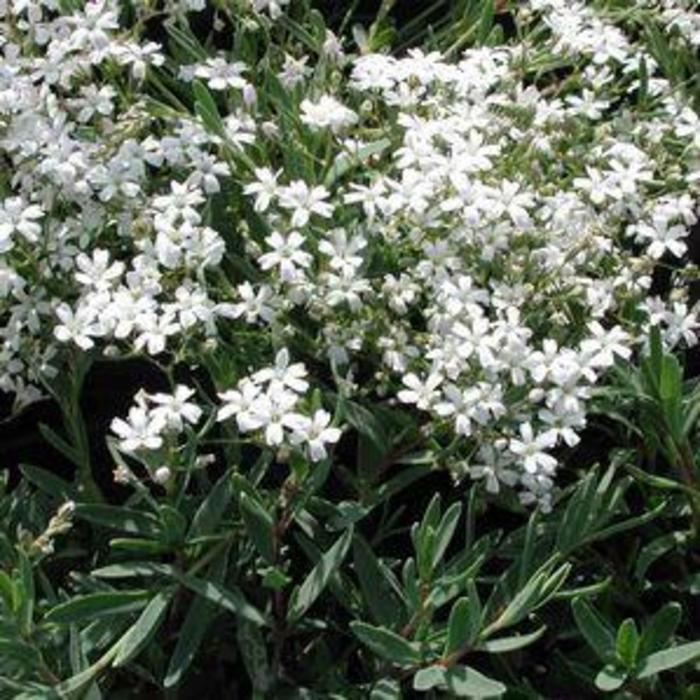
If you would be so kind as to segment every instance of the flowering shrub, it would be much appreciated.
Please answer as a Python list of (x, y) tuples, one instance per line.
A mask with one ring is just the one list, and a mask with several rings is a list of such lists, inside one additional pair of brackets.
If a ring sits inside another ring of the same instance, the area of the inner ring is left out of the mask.
[[(700, 122), (690, 91), (700, 27), (690, 2), (656, 2), (446, 2), (452, 21), (425, 46), (391, 51), (390, 1), (366, 28), (334, 33), (304, 0), (10, 2), (0, 5), (0, 150), (5, 166), (0, 177), (0, 389), (12, 395), (16, 412), (52, 396), (63, 411), (64, 430), (42, 426), (43, 437), (77, 468), (73, 484), (37, 467), (24, 467), (22, 485), (6, 495), (7, 535), (0, 546), (0, 684), (14, 697), (97, 697), (120, 684), (118, 668), (135, 669), (149, 688), (183, 688), (208, 628), (223, 640), (230, 623), (255, 696), (281, 697), (291, 687), (331, 697), (399, 697), (401, 681), (458, 696), (498, 697), (522, 670), (487, 676), (462, 662), (470, 653), (506, 653), (538, 641), (543, 625), (504, 638), (500, 633), (571, 597), (575, 629), (602, 658), (598, 689), (657, 687), (657, 673), (695, 659), (699, 643), (670, 642), (681, 620), (680, 606), (656, 607), (641, 633), (629, 618), (615, 632), (587, 599), (609, 586), (577, 552), (674, 511), (696, 529), (655, 533), (646, 557), (693, 541), (700, 523), (695, 455), (696, 397), (675, 357), (698, 344), (698, 308), (691, 290), (700, 154)], [(158, 369), (171, 389), (137, 392), (127, 413), (113, 415), (108, 436), (114, 481), (130, 493), (120, 507), (95, 481), (93, 447), (81, 407), (82, 387), (92, 364), (138, 359)], [(408, 530), (396, 500), (429, 472), (450, 474), (448, 508), (435, 496), (416, 517), (400, 561), (376, 551), (383, 541)], [(618, 453), (606, 474), (576, 472), (575, 456), (602, 413), (619, 422)], [(34, 578), (66, 535), (82, 542), (81, 575), (59, 577), (34, 608)], [(504, 509), (525, 520), (507, 536), (490, 531), (475, 541), (475, 518), (488, 508)], [(671, 493), (634, 513), (634, 487)], [(329, 591), (338, 599), (319, 618), (306, 614)], [(634, 415), (653, 406), (641, 435), (634, 434)], [(678, 480), (655, 473), (648, 461), (657, 458)], [(521, 679), (510, 689), (530, 692), (533, 682)], [(343, 656), (338, 670), (323, 668), (338, 652)], [(687, 596), (693, 583), (672, 588), (676, 597)], [(39, 504), (23, 516), (23, 496)], [(455, 537), (464, 510), (467, 535)], [(104, 529), (123, 534), (107, 542)]]

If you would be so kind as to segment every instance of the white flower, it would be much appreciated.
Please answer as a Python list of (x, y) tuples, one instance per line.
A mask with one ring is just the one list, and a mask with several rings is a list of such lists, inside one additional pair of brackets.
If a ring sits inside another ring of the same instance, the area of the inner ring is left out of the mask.
[(27, 205), (20, 197), (12, 197), (4, 200), (0, 208), (0, 254), (9, 251), (13, 246), (11, 237), (14, 233), (18, 233), (31, 243), (37, 243), (41, 230), (41, 224), (37, 221), (44, 216), (43, 210), (37, 205)]
[(178, 332), (180, 328), (173, 315), (169, 313), (161, 315), (154, 313), (147, 313), (140, 316), (137, 320), (138, 332), (139, 334), (136, 339), (134, 345), (137, 350), (141, 350), (145, 347), (148, 353), (152, 355), (157, 355), (163, 352), (166, 347), (167, 338)]
[(273, 199), (278, 196), (279, 188), (278, 180), (281, 170), (275, 172), (268, 168), (256, 168), (255, 173), (257, 181), (249, 184), (244, 187), (244, 193), (250, 195), (255, 195), (255, 200), (254, 207), (255, 211), (262, 213), (268, 209)]
[(169, 430), (181, 431), (186, 423), (194, 425), (201, 419), (202, 409), (194, 403), (188, 401), (194, 394), (194, 390), (184, 385), (177, 385), (173, 394), (158, 393), (153, 395), (149, 395), (148, 399), (157, 406), (150, 411), (153, 418), (161, 419)]
[(261, 285), (256, 294), (252, 285), (247, 281), (235, 288), (241, 300), (239, 303), (233, 305), (231, 312), (232, 318), (237, 318), (243, 316), (248, 323), (254, 323), (260, 319), (266, 322), (270, 322), (274, 317), (274, 310), (267, 304), (273, 297), (273, 290), (267, 285)]
[(682, 257), (687, 250), (687, 245), (683, 239), (687, 237), (689, 232), (683, 224), (670, 225), (668, 219), (662, 216), (655, 216), (651, 224), (643, 223), (637, 224), (635, 228), (639, 237), (651, 241), (647, 249), (650, 256), (655, 259), (660, 259), (668, 250), (676, 257)]
[[(298, 59), (286, 53), (282, 71), (277, 76), (284, 87), (291, 89), (303, 82), (307, 76), (311, 73), (312, 69), (306, 65), (309, 59), (309, 55), (305, 55)], [(260, 0), (264, 2), (267, 0)]]
[(280, 276), (283, 281), (294, 282), (300, 276), (297, 267), (308, 268), (311, 264), (313, 259), (310, 254), (300, 250), (306, 239), (296, 231), (292, 231), (286, 238), (278, 232), (274, 232), (264, 240), (274, 251), (262, 255), (257, 261), (263, 270), (268, 270), (274, 267), (278, 267)]
[(134, 452), (140, 450), (157, 450), (163, 445), (163, 439), (161, 434), (165, 427), (165, 422), (163, 418), (154, 416), (143, 406), (136, 405), (130, 408), (127, 421), (117, 417), (112, 421), (111, 426), (112, 431), (119, 436), (120, 440), (118, 444), (120, 450), (127, 452)]
[(87, 307), (79, 307), (75, 314), (68, 304), (62, 303), (56, 308), (55, 312), (61, 323), (55, 326), (53, 333), (57, 340), (64, 343), (72, 341), (82, 349), (87, 351), (94, 346), (94, 337), (100, 337), (103, 333), (101, 327), (96, 321), (94, 311)]
[(309, 385), (305, 378), (308, 372), (302, 363), (289, 364), (290, 360), (289, 352), (286, 348), (282, 348), (277, 354), (275, 358), (275, 365), (258, 371), (251, 377), (253, 381), (258, 384), (270, 383), (270, 391), (274, 393), (287, 387), (300, 394), (305, 393), (308, 389)]
[(240, 76), (246, 69), (246, 65), (241, 62), (228, 63), (224, 58), (220, 57), (208, 58), (205, 64), (197, 66), (195, 73), (196, 76), (205, 79), (210, 89), (220, 91), (230, 88), (242, 89), (247, 84), (245, 79)]
[(491, 493), (499, 493), (501, 483), (510, 486), (514, 486), (518, 480), (518, 475), (514, 470), (507, 468), (512, 465), (512, 460), (492, 445), (485, 445), (480, 448), (478, 454), (478, 463), (474, 464), (469, 467), (469, 473), (472, 479), (484, 479), (486, 484), (486, 490)]
[(82, 253), (77, 256), (75, 260), (76, 266), (79, 270), (75, 274), (76, 281), (88, 287), (92, 287), (97, 290), (103, 290), (111, 288), (119, 279), (124, 271), (124, 264), (121, 262), (115, 262), (110, 265), (110, 253), (106, 250), (97, 248), (92, 251), (92, 257)]
[(554, 446), (554, 436), (549, 432), (543, 433), (537, 436), (534, 435), (532, 425), (527, 422), (520, 425), (520, 439), (512, 438), (509, 443), (509, 450), (519, 458), (528, 473), (535, 474), (540, 471), (551, 474), (557, 466), (557, 459), (543, 451)]
[(325, 459), (328, 455), (326, 445), (337, 443), (342, 433), (340, 429), (332, 427), (328, 427), (331, 420), (330, 413), (319, 408), (311, 418), (297, 414), (291, 420), (291, 426), (294, 431), (290, 437), (290, 441), (296, 445), (303, 443), (307, 445), (310, 459), (315, 462)]
[(308, 99), (303, 100), (300, 106), (301, 110), (301, 122), (315, 129), (322, 129), (329, 128), (333, 133), (337, 133), (350, 126), (355, 125), (358, 121), (358, 115), (331, 96), (323, 95), (318, 101), (314, 102)]
[(309, 187), (303, 180), (292, 181), (287, 187), (280, 188), (280, 204), (283, 208), (293, 210), (291, 221), (293, 227), (303, 227), (308, 223), (312, 213), (324, 218), (331, 218), (334, 209), (332, 205), (326, 201), (331, 194), (322, 186)]
[(251, 409), (250, 423), (244, 427), (246, 432), (260, 428), (264, 430), (265, 441), (270, 446), (280, 446), (284, 440), (284, 428), (292, 429), (295, 422), (293, 411), (298, 401), (298, 396), (294, 393), (279, 387), (275, 389), (269, 388), (267, 394), (262, 394), (255, 400)]
[(617, 325), (609, 330), (604, 329), (596, 320), (588, 324), (588, 328), (591, 333), (592, 337), (586, 339), (581, 342), (581, 352), (591, 357), (591, 365), (598, 367), (609, 367), (613, 365), (615, 355), (627, 360), (631, 355), (631, 340), (628, 334)]
[(247, 429), (257, 429), (249, 427), (255, 422), (252, 416), (252, 410), (255, 400), (258, 398), (262, 391), (261, 387), (248, 379), (240, 381), (237, 389), (228, 390), (217, 394), (224, 405), (218, 409), (217, 416), (217, 421), (223, 421), (233, 416), (237, 417), (236, 418), (239, 430), (245, 433)]
[(443, 380), (442, 376), (435, 374), (430, 374), (423, 382), (415, 373), (409, 373), (403, 377), (402, 381), (407, 388), (398, 392), (398, 398), (402, 403), (416, 404), (417, 408), (424, 410), (428, 410), (436, 401), (439, 397), (439, 393), (436, 390)]

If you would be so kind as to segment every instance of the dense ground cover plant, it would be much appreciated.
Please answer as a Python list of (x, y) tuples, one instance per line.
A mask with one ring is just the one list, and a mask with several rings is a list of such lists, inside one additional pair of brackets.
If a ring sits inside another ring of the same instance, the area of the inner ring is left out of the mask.
[[(700, 122), (696, 109), (698, 15), (684, 2), (439, 2), (395, 26), (390, 1), (361, 26), (350, 3), (332, 32), (319, 11), (294, 0), (11, 3), (1, 6), (0, 151), (6, 165), (0, 176), (0, 385), (20, 412), (49, 396), (61, 409), (63, 425), (41, 427), (43, 439), (76, 468), (73, 480), (25, 463), (0, 502), (0, 687), (7, 697), (187, 697), (204, 689), (231, 697), (401, 697), (401, 692), (466, 697), (556, 697), (616, 691), (639, 697), (680, 697), (691, 685), (700, 643), (693, 640), (700, 513), (697, 458), (698, 390), (681, 362), (698, 342), (693, 230), (696, 223)], [(81, 404), (92, 367), (138, 359), (160, 378), (135, 392), (130, 407), (111, 416), (107, 435), (90, 434)], [(95, 479), (95, 439), (108, 445), (114, 486), (107, 489)], [(603, 434), (607, 448), (587, 457), (588, 444)], [(423, 23), (441, 13), (427, 35)]]

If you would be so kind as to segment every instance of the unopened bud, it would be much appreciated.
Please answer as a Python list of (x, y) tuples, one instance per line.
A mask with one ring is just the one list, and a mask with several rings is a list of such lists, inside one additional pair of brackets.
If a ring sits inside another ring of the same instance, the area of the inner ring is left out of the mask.
[(154, 473), (152, 478), (155, 483), (162, 485), (169, 481), (172, 475), (171, 470), (166, 466), (160, 466)]

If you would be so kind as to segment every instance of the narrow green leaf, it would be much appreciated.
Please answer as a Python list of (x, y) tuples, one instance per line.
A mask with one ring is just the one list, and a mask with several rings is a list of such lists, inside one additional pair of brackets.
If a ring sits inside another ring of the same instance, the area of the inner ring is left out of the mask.
[(221, 520), (233, 494), (233, 486), (230, 471), (227, 471), (216, 483), (194, 514), (188, 534), (188, 540), (212, 533)]
[(206, 581), (190, 575), (175, 572), (174, 576), (178, 582), (215, 604), (234, 613), (255, 624), (262, 625), (268, 624), (266, 618), (250, 603), (246, 599), (243, 594), (238, 588), (231, 586), (224, 587), (212, 581)]
[(242, 619), (237, 627), (236, 637), (242, 658), (254, 689), (264, 696), (271, 688), (275, 682), (274, 676), (270, 668), (267, 653), (267, 648), (259, 626)]
[(482, 8), (481, 15), (479, 19), (479, 27), (477, 35), (477, 42), (482, 45), (486, 43), (493, 26), (495, 14), (494, 0), (482, 0)]
[(80, 467), (82, 464), (81, 454), (71, 445), (46, 424), (40, 423), (39, 430), (42, 436), (55, 449), (75, 465)]
[(589, 645), (605, 663), (613, 657), (615, 648), (615, 635), (611, 626), (582, 598), (577, 598), (572, 601), (571, 606), (577, 626)]
[(160, 591), (155, 595), (134, 624), (124, 635), (118, 643), (119, 649), (112, 665), (117, 668), (125, 665), (136, 657), (155, 635), (163, 620), (170, 602), (171, 594), (166, 591)]
[(40, 656), (38, 650), (34, 647), (19, 640), (15, 639), (10, 640), (4, 639), (0, 639), (0, 659), (8, 661), (13, 661), (23, 665), (30, 671), (34, 670), (40, 661)]
[(171, 688), (180, 683), (194, 659), (215, 614), (216, 608), (209, 600), (201, 596), (196, 596), (192, 602), (188, 610), (177, 637), (177, 642), (169, 663), (163, 683), (166, 688)]
[(488, 640), (479, 645), (479, 649), (493, 654), (502, 653), (506, 653), (526, 647), (539, 639), (543, 634), (547, 626), (543, 626), (530, 634), (516, 635), (496, 639)]
[(472, 627), (472, 621), (470, 618), (471, 608), (469, 599), (464, 597), (457, 600), (452, 607), (448, 621), (447, 630), (447, 636), (443, 654), (446, 657), (466, 644), (469, 640)]
[(440, 563), (453, 537), (460, 517), (462, 512), (462, 507), (461, 503), (457, 502), (450, 506), (444, 514), (437, 529), (435, 543), (433, 547), (432, 564), (433, 569)]
[(37, 466), (22, 464), (20, 468), (21, 473), (27, 480), (45, 493), (55, 498), (69, 499), (72, 492), (71, 484), (50, 472)]
[(363, 597), (375, 621), (381, 625), (388, 626), (401, 617), (402, 612), (400, 602), (393, 590), (391, 582), (388, 578), (388, 573), (365, 540), (359, 535), (355, 535), (353, 543), (353, 552), (354, 568), (358, 578)]
[(642, 632), (639, 648), (639, 656), (643, 658), (655, 652), (662, 650), (670, 640), (675, 632), (681, 619), (682, 613), (682, 609), (681, 605), (675, 602), (670, 602), (658, 611), (644, 628)]
[(617, 656), (627, 669), (631, 669), (635, 666), (638, 652), (640, 637), (635, 623), (632, 618), (628, 618), (622, 623), (618, 629), (616, 640), (616, 650)]
[(655, 675), (664, 671), (672, 669), (697, 659), (700, 658), (700, 641), (696, 641), (674, 647), (652, 654), (642, 661), (636, 677), (642, 679)]
[(225, 128), (215, 101), (208, 89), (200, 80), (193, 80), (193, 90), (195, 98), (195, 111), (202, 121), (207, 130), (214, 134), (222, 137), (225, 133)]
[(669, 533), (661, 536), (653, 540), (642, 548), (636, 560), (634, 574), (639, 581), (644, 579), (650, 566), (657, 560), (674, 549), (682, 546), (689, 540), (689, 533), (677, 531)]
[(118, 506), (78, 503), (75, 509), (75, 516), (105, 527), (147, 537), (156, 536), (160, 533), (160, 525), (157, 519), (149, 513)]
[(399, 665), (412, 665), (420, 663), (421, 658), (417, 647), (391, 630), (385, 628), (372, 626), (363, 622), (355, 621), (350, 623), (350, 627), (357, 638), (381, 658)]
[(169, 565), (150, 562), (129, 562), (129, 563), (109, 565), (92, 571), (91, 574), (96, 577), (110, 579), (117, 579), (139, 577), (149, 577), (163, 575), (167, 576), (176, 574), (173, 566)]
[(269, 565), (275, 563), (275, 553), (274, 522), (272, 516), (264, 509), (262, 505), (245, 493), (241, 493), (240, 498), (241, 514), (248, 534), (259, 553)]
[(30, 636), (33, 625), (34, 610), (35, 602), (35, 594), (34, 575), (31, 562), (23, 550), (17, 548), (17, 553), (19, 564), (19, 580), (15, 586), (15, 591), (20, 594), (19, 605), (16, 606), (17, 612), (17, 617), (22, 631), (25, 637)]
[(353, 528), (351, 525), (342, 536), (325, 552), (301, 585), (292, 592), (287, 617), (290, 622), (300, 619), (317, 599), (345, 557), (350, 545), (353, 534)]
[(44, 619), (48, 622), (57, 623), (71, 623), (95, 619), (102, 616), (108, 616), (132, 612), (143, 608), (152, 594), (146, 590), (139, 590), (135, 591), (109, 591), (92, 593), (76, 597), (70, 600), (55, 606), (47, 612)]

